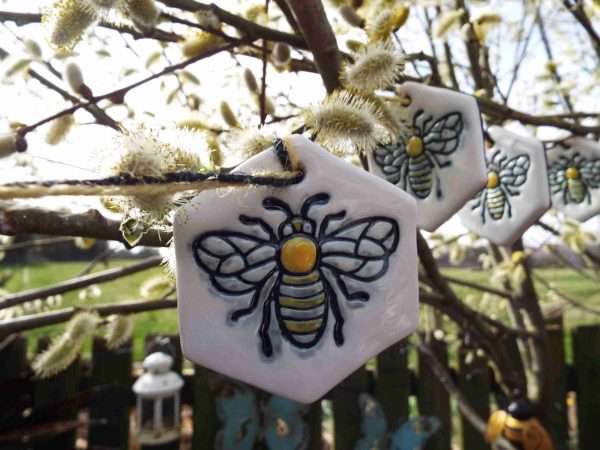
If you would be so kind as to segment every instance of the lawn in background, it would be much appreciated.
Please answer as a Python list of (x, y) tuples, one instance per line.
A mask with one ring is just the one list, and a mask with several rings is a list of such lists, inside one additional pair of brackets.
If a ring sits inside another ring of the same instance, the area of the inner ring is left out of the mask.
[[(35, 263), (26, 267), (16, 267), (9, 269), (14, 271), (14, 275), (4, 288), (10, 292), (17, 292), (22, 290), (45, 286), (77, 276), (88, 263), (82, 262)], [(99, 297), (94, 299), (79, 300), (79, 292), (75, 291), (63, 295), (62, 303), (58, 308), (64, 308), (75, 305), (81, 307), (89, 305), (137, 300), (141, 300), (140, 287), (149, 278), (158, 276), (163, 273), (161, 268), (154, 268), (117, 280), (98, 285), (101, 290)], [(536, 273), (555, 284), (558, 289), (589, 306), (600, 308), (600, 285), (567, 269), (536, 269)], [(177, 333), (177, 316), (175, 310), (161, 310), (136, 315), (134, 341), (135, 359), (143, 358), (143, 339), (146, 334), (164, 334)], [(474, 269), (454, 268), (446, 268), (442, 271), (450, 276), (485, 285), (489, 283), (489, 272)], [(582, 324), (598, 323), (598, 317), (570, 307), (566, 312), (566, 325), (569, 329)], [(35, 349), (35, 342), (38, 337), (45, 335), (53, 336), (60, 333), (63, 328), (60, 324), (26, 332), (29, 339), (31, 352)], [(100, 263), (93, 271), (95, 272), (131, 264), (136, 260), (117, 260), (110, 262), (108, 268)], [(455, 285), (454, 287), (461, 298), (471, 294), (481, 295), (471, 289)], [(89, 352), (89, 344), (84, 351)], [(537, 286), (543, 294), (544, 289)]]

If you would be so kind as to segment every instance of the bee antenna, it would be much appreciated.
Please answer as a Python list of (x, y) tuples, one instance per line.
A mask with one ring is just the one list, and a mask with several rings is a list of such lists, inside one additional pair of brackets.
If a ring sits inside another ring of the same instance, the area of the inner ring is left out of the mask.
[(288, 218), (293, 216), (293, 213), (290, 207), (286, 203), (279, 199), (274, 197), (268, 197), (263, 200), (263, 207), (268, 210), (273, 210), (280, 211), (286, 214)]
[(310, 209), (313, 205), (322, 205), (328, 203), (330, 199), (330, 195), (326, 193), (318, 193), (306, 199), (302, 206), (301, 211), (301, 217), (308, 217), (308, 213)]

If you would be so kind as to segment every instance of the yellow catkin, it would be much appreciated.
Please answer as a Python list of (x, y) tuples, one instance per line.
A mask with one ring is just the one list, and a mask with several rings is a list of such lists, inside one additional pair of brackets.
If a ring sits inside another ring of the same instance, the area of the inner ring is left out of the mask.
[(126, 343), (132, 336), (134, 329), (134, 320), (132, 315), (113, 315), (108, 318), (109, 321), (106, 328), (106, 332), (104, 336), (108, 349), (115, 349)]
[(53, 120), (48, 131), (46, 135), (45, 140), (48, 145), (56, 145), (63, 141), (71, 129), (75, 121), (72, 113)]
[(123, 4), (122, 9), (124, 14), (131, 19), (134, 23), (142, 28), (147, 28), (145, 29), (153, 28), (156, 24), (160, 16), (160, 12), (154, 0), (123, 0)]
[(393, 47), (390, 43), (378, 44), (371, 44), (358, 54), (354, 63), (348, 66), (344, 73), (344, 79), (347, 85), (355, 89), (368, 92), (372, 92), (378, 89), (383, 89), (392, 85), (404, 67), (404, 59), (397, 55)]
[(408, 19), (410, 11), (409, 6), (402, 5), (392, 9), (385, 9), (376, 13), (373, 17), (373, 19), (368, 21), (366, 27), (370, 42), (386, 41), (390, 36), (394, 32), (404, 25)]
[(220, 112), (222, 117), (226, 124), (233, 128), (239, 128), (240, 126), (237, 118), (235, 114), (229, 105), (225, 100), (220, 103)]
[(433, 33), (436, 38), (445, 39), (449, 33), (460, 25), (460, 21), (464, 14), (464, 9), (458, 9), (456, 10), (446, 11), (439, 16), (434, 25)]
[(220, 45), (222, 41), (220, 37), (210, 33), (202, 31), (187, 37), (183, 42), (181, 46), (182, 53), (185, 57), (190, 58), (200, 55)]
[(44, 16), (43, 21), (48, 25), (50, 33), (49, 38), (50, 44), (54, 47), (62, 51), (66, 51), (72, 49), (79, 41), (85, 32), (98, 18), (97, 12), (84, 0), (59, 0), (51, 6), (48, 14)]

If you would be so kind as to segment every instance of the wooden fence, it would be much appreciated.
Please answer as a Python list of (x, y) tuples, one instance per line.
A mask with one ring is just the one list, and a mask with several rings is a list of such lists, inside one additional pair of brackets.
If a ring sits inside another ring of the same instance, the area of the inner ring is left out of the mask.
[[(37, 380), (31, 376), (26, 354), (27, 342), (23, 337), (16, 337), (0, 351), (0, 448), (21, 449), (73, 449), (76, 445), (76, 429), (81, 430), (81, 411), (87, 411), (87, 444), (89, 449), (130, 449), (130, 419), (134, 401), (131, 389), (134, 375), (131, 345), (108, 351), (102, 339), (94, 340), (91, 361), (78, 361), (65, 371), (49, 379)], [(366, 391), (378, 400), (391, 431), (412, 414), (435, 416), (441, 421), (441, 427), (427, 443), (426, 450), (449, 450), (454, 433), (465, 450), (489, 449), (478, 432), (461, 417), (452, 421), (453, 407), (446, 391), (419, 355), (412, 355), (416, 348), (400, 342), (380, 354), (374, 363), (357, 371), (326, 395), (327, 409), (319, 403), (310, 406), (303, 417), (305, 428), (310, 436), (308, 448), (314, 450), (323, 448), (323, 428), (333, 424), (332, 438), (336, 450), (355, 449), (365, 431), (358, 397)], [(560, 320), (549, 324), (551, 364), (547, 374), (552, 381), (552, 411), (548, 412), (550, 430), (556, 443), (556, 450), (575, 448), (582, 450), (597, 450), (600, 439), (600, 326), (583, 326), (572, 330), (573, 365), (565, 364), (565, 341)], [(215, 406), (231, 381), (196, 365), (194, 372), (184, 371), (185, 384), (182, 394), (183, 403), (191, 406), (193, 427), (190, 447), (196, 450), (215, 448), (215, 440), (221, 424)], [(456, 382), (481, 415), (486, 418), (492, 406), (502, 401), (497, 394), (490, 369), (480, 357), (473, 357), (473, 349), (461, 347), (455, 356), (457, 370), (451, 370)], [(449, 356), (445, 342), (435, 341), (432, 346), (439, 359), (448, 363)], [(182, 371), (182, 361), (176, 336), (170, 338), (176, 353), (175, 370)], [(43, 338), (38, 341), (38, 351), (47, 346), (48, 340)], [(409, 360), (417, 362), (416, 371), (409, 369)], [(574, 399), (576, 406), (567, 408), (567, 399)], [(268, 395), (259, 391), (256, 396), (264, 401)], [(569, 432), (569, 411), (571, 424), (576, 423), (574, 430)], [(265, 448), (263, 443), (254, 448)]]

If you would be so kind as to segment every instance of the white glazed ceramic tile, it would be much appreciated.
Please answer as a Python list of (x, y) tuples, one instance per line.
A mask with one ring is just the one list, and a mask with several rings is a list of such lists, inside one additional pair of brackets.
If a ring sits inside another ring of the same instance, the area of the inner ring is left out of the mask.
[(550, 196), (547, 180), (547, 167), (544, 149), (540, 141), (512, 133), (499, 127), (490, 127), (489, 132), (495, 143), (494, 147), (487, 152), (488, 166), (488, 185), (476, 195), (474, 199), (467, 203), (458, 214), (465, 227), (499, 245), (511, 245), (524, 233), (526, 229), (544, 214), (550, 207)]
[[(418, 289), (416, 243), (416, 204), (410, 196), (386, 182), (330, 154), (304, 137), (294, 136), (285, 141), (295, 151), (305, 168), (306, 175), (301, 183), (287, 188), (258, 187), (203, 191), (177, 213), (174, 226), (180, 330), (184, 355), (198, 364), (280, 395), (302, 402), (315, 401), (376, 354), (413, 331), (418, 322)], [(280, 164), (270, 149), (241, 165), (237, 171), (281, 170)], [(306, 259), (296, 267), (282, 255), (291, 249), (291, 239), (302, 236)], [(291, 273), (288, 269), (309, 271), (311, 244), (319, 248), (312, 281)], [(234, 322), (231, 313), (249, 306), (263, 279), (267, 280), (251, 312)], [(283, 306), (308, 307), (298, 298), (311, 296), (314, 301), (305, 311), (291, 310)], [(240, 292), (247, 288), (245, 295), (225, 295), (224, 289)], [(246, 217), (263, 219), (262, 229)], [(303, 336), (296, 331), (304, 326), (313, 333)], [(290, 224), (289, 214), (293, 215), (299, 231)], [(348, 299), (369, 295), (369, 301)], [(267, 332), (260, 336), (261, 323)], [(284, 315), (296, 321), (279, 319)], [(245, 259), (236, 255), (245, 252)], [(254, 271), (245, 269), (254, 264)]]
[[(382, 145), (368, 155), (370, 171), (407, 191), (417, 200), (418, 210), (418, 226), (426, 230), (433, 231), (446, 221), (455, 213), (477, 192), (486, 184), (486, 175), (483, 139), (480, 114), (476, 101), (473, 97), (443, 89), (406, 81), (399, 89), (400, 93), (410, 97), (409, 113), (412, 120), (414, 135), (389, 146)], [(411, 140), (417, 143), (413, 156), (409, 156)], [(423, 151), (419, 151), (419, 141)]]
[(583, 138), (575, 137), (566, 141), (564, 146), (559, 145), (547, 152), (550, 189), (552, 194), (552, 207), (566, 215), (582, 222), (587, 220), (600, 213), (600, 144)]

